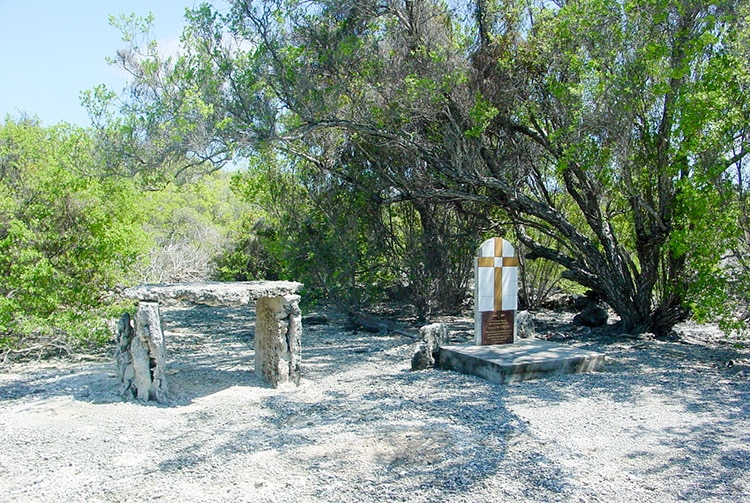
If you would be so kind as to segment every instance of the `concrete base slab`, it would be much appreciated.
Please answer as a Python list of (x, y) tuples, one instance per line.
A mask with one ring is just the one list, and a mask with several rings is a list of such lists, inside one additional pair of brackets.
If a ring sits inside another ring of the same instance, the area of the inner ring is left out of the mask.
[(492, 382), (504, 384), (548, 376), (593, 371), (602, 369), (604, 365), (604, 354), (536, 339), (525, 339), (512, 344), (497, 345), (441, 346), (436, 366), (442, 369), (455, 371), (484, 378)]

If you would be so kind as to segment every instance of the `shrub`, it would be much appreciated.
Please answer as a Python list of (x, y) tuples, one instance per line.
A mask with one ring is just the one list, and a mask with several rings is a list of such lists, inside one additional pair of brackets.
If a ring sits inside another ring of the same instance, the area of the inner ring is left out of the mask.
[(80, 328), (89, 324), (85, 313), (103, 306), (103, 293), (125, 280), (131, 266), (142, 252), (146, 242), (141, 226), (142, 216), (137, 203), (137, 193), (127, 180), (99, 177), (92, 160), (90, 139), (85, 131), (65, 125), (44, 129), (32, 120), (25, 119), (15, 122), (8, 120), (0, 128), (0, 278), (0, 344), (11, 348), (24, 337), (61, 332), (81, 339), (101, 337), (101, 333)]

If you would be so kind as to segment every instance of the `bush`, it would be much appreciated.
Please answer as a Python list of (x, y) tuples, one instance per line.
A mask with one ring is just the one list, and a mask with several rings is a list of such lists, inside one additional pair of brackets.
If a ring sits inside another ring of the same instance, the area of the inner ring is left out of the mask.
[(99, 177), (92, 161), (90, 138), (84, 130), (64, 125), (44, 129), (32, 120), (8, 121), (0, 127), (0, 276), (4, 279), (0, 285), (0, 344), (11, 348), (27, 337), (62, 333), (81, 339), (100, 339), (101, 331), (91, 331), (87, 313), (103, 306), (103, 292), (126, 280), (129, 269), (143, 251), (146, 242), (141, 225), (143, 219), (132, 184), (120, 179)]

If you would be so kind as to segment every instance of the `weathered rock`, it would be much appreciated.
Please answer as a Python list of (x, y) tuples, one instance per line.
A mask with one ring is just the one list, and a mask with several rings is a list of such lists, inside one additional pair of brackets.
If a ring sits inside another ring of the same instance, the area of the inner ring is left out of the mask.
[(605, 309), (597, 305), (591, 304), (573, 318), (573, 324), (578, 326), (597, 327), (605, 325), (608, 319), (608, 314)]
[(525, 338), (534, 337), (535, 333), (535, 329), (532, 316), (528, 311), (524, 310), (525, 311), (519, 311), (516, 316), (517, 334), (519, 338)]
[(434, 323), (420, 328), (420, 340), (418, 347), (411, 360), (412, 370), (422, 370), (434, 367), (438, 356), (440, 346), (449, 343), (449, 339), (447, 325), (440, 323)]
[(254, 341), (255, 359), (255, 373), (274, 388), (289, 383), (299, 384), (300, 376), (301, 348), (301, 312), (298, 305), (300, 295), (285, 295), (273, 297), (263, 297), (258, 300), (256, 307), (256, 324)]
[[(130, 351), (130, 347), (135, 334), (134, 328), (132, 324), (130, 313), (126, 312), (118, 319), (117, 328), (117, 342), (115, 352), (115, 358), (118, 370), (118, 376), (123, 386), (128, 387), (132, 381), (134, 376), (134, 371), (132, 365), (132, 357)], [(125, 389), (121, 389), (121, 394)]]
[(154, 400), (160, 403), (165, 402), (167, 397), (167, 385), (165, 373), (165, 356), (164, 339), (158, 302), (140, 302), (133, 321), (128, 313), (124, 314), (118, 322), (118, 340), (116, 350), (116, 359), (118, 367), (118, 374), (121, 382), (120, 393), (127, 398), (133, 398), (143, 401)]
[(123, 295), (128, 298), (144, 301), (158, 302), (164, 305), (178, 304), (184, 302), (214, 306), (235, 306), (248, 305), (256, 299), (263, 297), (274, 297), (294, 294), (300, 291), (303, 287), (302, 283), (287, 281), (250, 281), (246, 282), (233, 282), (227, 283), (219, 282), (166, 284), (156, 285), (142, 285), (124, 290)]
[[(299, 383), (301, 352), (301, 315), (298, 305), (300, 297), (294, 293), (302, 289), (303, 284), (289, 281), (251, 281), (224, 283), (218, 282), (145, 285), (123, 290), (124, 297), (139, 300), (139, 314), (143, 305), (154, 304), (157, 315), (159, 302), (168, 305), (184, 303), (204, 304), (214, 306), (238, 306), (251, 304), (257, 300), (256, 347), (256, 373), (274, 387), (287, 382)], [(145, 366), (137, 362), (145, 358), (140, 349), (136, 348), (126, 356), (118, 355), (118, 362), (122, 362), (121, 378), (125, 387), (141, 397), (142, 379), (136, 370)], [(147, 352), (154, 362), (159, 362), (157, 374), (152, 367), (152, 378), (163, 381), (163, 361), (152, 358), (152, 352)], [(166, 394), (166, 385), (163, 386), (164, 393), (154, 392), (155, 399), (162, 400), (161, 396)], [(129, 332), (123, 328), (121, 332), (125, 338)], [(161, 342), (163, 354), (163, 336), (159, 336)], [(131, 323), (123, 319), (123, 326)], [(138, 332), (137, 322), (134, 329)]]

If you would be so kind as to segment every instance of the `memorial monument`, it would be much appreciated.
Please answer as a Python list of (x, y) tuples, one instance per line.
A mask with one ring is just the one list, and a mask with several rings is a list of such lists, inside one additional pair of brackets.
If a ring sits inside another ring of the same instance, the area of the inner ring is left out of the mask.
[(503, 238), (496, 237), (486, 240), (479, 246), (475, 262), (475, 340), (473, 345), (443, 345), (438, 348), (435, 367), (481, 377), (496, 383), (505, 384), (542, 377), (600, 370), (604, 368), (604, 354), (533, 338), (516, 340), (516, 313), (518, 306), (518, 272), (519, 262), (512, 244)]
[(160, 305), (171, 305), (183, 303), (217, 306), (256, 306), (256, 323), (253, 337), (255, 354), (255, 373), (274, 388), (287, 384), (299, 385), (301, 354), (301, 312), (299, 307), (301, 283), (288, 281), (250, 281), (246, 282), (215, 282), (144, 285), (126, 289), (123, 293), (124, 297), (138, 301), (136, 313), (132, 319), (127, 313), (121, 318), (118, 327), (116, 358), (121, 386), (120, 393), (125, 397), (144, 401), (153, 400), (166, 404), (168, 391), (166, 376), (165, 340), (160, 313)]
[(517, 306), (518, 259), (512, 244), (503, 238), (496, 237), (486, 240), (480, 245), (475, 262), (475, 341), (477, 345), (509, 344), (514, 342), (516, 335), (516, 326), (515, 322)]

